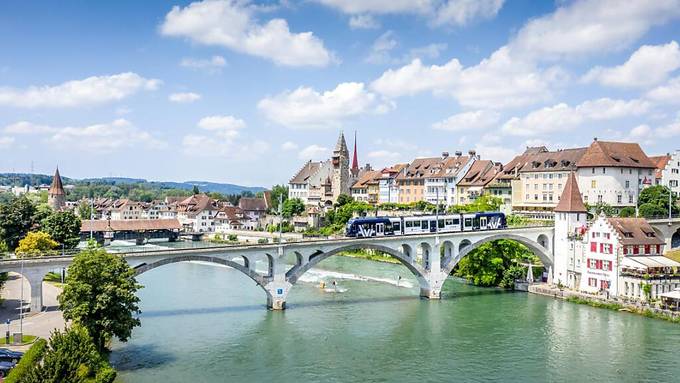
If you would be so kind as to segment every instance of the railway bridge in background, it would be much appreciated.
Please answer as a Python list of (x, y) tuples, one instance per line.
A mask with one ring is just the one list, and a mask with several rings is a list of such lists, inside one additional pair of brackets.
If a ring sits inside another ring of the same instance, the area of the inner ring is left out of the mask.
[[(284, 310), (289, 291), (304, 273), (325, 259), (348, 250), (371, 249), (384, 253), (396, 259), (414, 275), (420, 285), (420, 296), (430, 299), (439, 299), (444, 282), (458, 262), (473, 250), (485, 243), (501, 239), (513, 240), (524, 245), (539, 257), (546, 268), (553, 266), (554, 227), (548, 226), (465, 232), (439, 233), (362, 238), (345, 238), (264, 245), (210, 247), (193, 249), (174, 249), (124, 253), (119, 254), (140, 274), (158, 267), (178, 262), (201, 261), (229, 266), (245, 274), (264, 290), (267, 298), (267, 307), (274, 310)], [(42, 285), (45, 275), (51, 271), (68, 267), (73, 260), (73, 256), (30, 258), (25, 260), (11, 259), (0, 260), (0, 272), (18, 272), (28, 280), (31, 291), (30, 311), (42, 311)], [(258, 262), (266, 264), (266, 271), (259, 271), (254, 267)], [(293, 265), (287, 261), (293, 258)]]
[(649, 223), (665, 241), (666, 249), (671, 249), (680, 248), (680, 216), (675, 215), (671, 218), (648, 219)]

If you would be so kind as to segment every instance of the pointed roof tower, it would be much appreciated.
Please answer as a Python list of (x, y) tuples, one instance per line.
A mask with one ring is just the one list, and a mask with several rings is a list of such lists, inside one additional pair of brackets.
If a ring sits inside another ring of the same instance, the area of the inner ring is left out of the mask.
[(349, 153), (344, 135), (342, 131), (341, 131), (337, 142), (335, 147), (334, 152), (337, 155), (343, 155), (347, 158), (349, 157)]
[(582, 200), (574, 172), (571, 172), (568, 177), (559, 202), (553, 211), (557, 212), (586, 213), (587, 210)]
[(351, 169), (352, 173), (356, 175), (357, 174), (359, 173), (359, 168), (357, 150), (357, 135), (355, 130), (354, 141), (353, 157)]
[(53, 178), (51, 186), (48, 192), (49, 195), (65, 195), (65, 193), (59, 171), (58, 167), (57, 167), (54, 175)]

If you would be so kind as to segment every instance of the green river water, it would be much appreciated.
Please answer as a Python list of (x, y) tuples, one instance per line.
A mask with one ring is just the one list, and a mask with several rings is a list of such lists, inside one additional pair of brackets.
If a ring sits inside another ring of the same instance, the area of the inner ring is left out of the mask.
[[(266, 311), (264, 292), (245, 276), (230, 268), (197, 263), (178, 263), (153, 270), (138, 277), (145, 288), (141, 291), (142, 323), (128, 343), (115, 345), (111, 358), (122, 382), (487, 382), (680, 382), (680, 325), (629, 314), (614, 312), (533, 295), (472, 287), (452, 278), (445, 283), (442, 301), (419, 300), (416, 281), (403, 266), (342, 257), (332, 257), (308, 272), (288, 296), (288, 309), (283, 312)], [(338, 281), (338, 292), (323, 292), (318, 286), (319, 280)], [(403, 279), (396, 287), (399, 274)]]

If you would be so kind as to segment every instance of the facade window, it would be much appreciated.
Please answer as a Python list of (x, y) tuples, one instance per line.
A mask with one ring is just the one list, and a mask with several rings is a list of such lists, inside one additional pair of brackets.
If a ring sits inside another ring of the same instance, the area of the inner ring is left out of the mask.
[(593, 252), (597, 252), (597, 243), (595, 242), (591, 242), (590, 245), (590, 251)]
[(633, 203), (633, 195), (629, 195), (628, 201), (629, 203)]
[(595, 174), (595, 168), (592, 168), (592, 174)]
[(617, 203), (621, 204), (622, 202), (622, 195), (618, 194), (620, 195), (617, 195)]
[(602, 170), (602, 174), (605, 174), (606, 172), (606, 168), (603, 167)]
[(594, 188), (592, 189), (596, 188), (597, 183), (596, 180), (592, 180), (591, 183), (591, 188)]
[(595, 278), (589, 278), (588, 281), (588, 285), (591, 287), (597, 287), (597, 279)]
[(626, 189), (630, 188), (630, 182), (631, 181), (627, 180), (625, 182), (625, 187)]
[(588, 197), (586, 194), (584, 197), (583, 195), (583, 200), (584, 202), (588, 202)]
[(539, 197), (538, 199), (538, 194), (535, 194), (534, 196), (534, 200), (538, 201)]
[(597, 198), (598, 203), (604, 202), (603, 201), (603, 197), (602, 195), (598, 195)]

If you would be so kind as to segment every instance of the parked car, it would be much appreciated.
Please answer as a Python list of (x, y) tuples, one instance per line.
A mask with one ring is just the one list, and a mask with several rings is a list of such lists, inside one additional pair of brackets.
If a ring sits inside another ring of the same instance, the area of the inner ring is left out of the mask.
[(0, 348), (0, 362), (8, 362), (16, 364), (21, 358), (24, 354), (22, 352), (14, 351), (4, 348)]
[(0, 378), (3, 378), (7, 376), (12, 368), (17, 364), (15, 363), (3, 361), (0, 361)]

